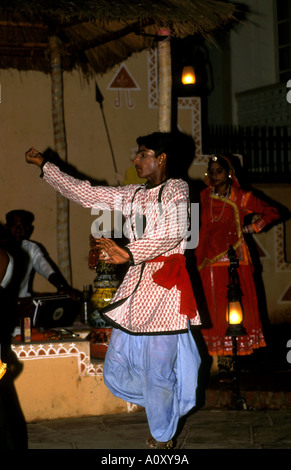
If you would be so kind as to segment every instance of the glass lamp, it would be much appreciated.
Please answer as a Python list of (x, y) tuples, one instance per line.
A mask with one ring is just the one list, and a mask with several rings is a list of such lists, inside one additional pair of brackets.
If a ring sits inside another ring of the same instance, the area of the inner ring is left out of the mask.
[(241, 303), (239, 300), (229, 300), (228, 302), (226, 314), (226, 319), (228, 323), (228, 327), (227, 329), (226, 336), (241, 336), (246, 334), (246, 330), (243, 326), (243, 311)]
[(233, 387), (235, 407), (237, 409), (247, 409), (247, 405), (245, 399), (239, 395), (239, 368), (237, 358), (237, 337), (246, 335), (247, 333), (243, 325), (244, 315), (241, 301), (242, 295), (239, 276), (237, 270), (239, 263), (234, 247), (230, 246), (228, 252), (228, 256), (230, 261), (230, 265), (228, 269), (229, 277), (229, 281), (227, 295), (228, 301), (226, 314), (226, 318), (228, 325), (225, 335), (232, 337), (232, 344), (233, 380)]
[(235, 251), (231, 245), (228, 252), (228, 256), (230, 260), (230, 267), (228, 268), (229, 276), (229, 281), (227, 294), (228, 302), (226, 312), (226, 318), (228, 325), (226, 336), (241, 336), (246, 335), (246, 331), (243, 326), (244, 314), (241, 302), (242, 293), (241, 291), (239, 278), (237, 268), (239, 264)]
[(195, 84), (196, 80), (196, 78), (193, 66), (185, 66), (183, 67), (182, 76), (182, 81), (183, 85), (191, 85)]
[(232, 325), (236, 325), (242, 323), (243, 319), (243, 314), (242, 307), (239, 301), (232, 301), (228, 303), (227, 314), (227, 319), (228, 323)]

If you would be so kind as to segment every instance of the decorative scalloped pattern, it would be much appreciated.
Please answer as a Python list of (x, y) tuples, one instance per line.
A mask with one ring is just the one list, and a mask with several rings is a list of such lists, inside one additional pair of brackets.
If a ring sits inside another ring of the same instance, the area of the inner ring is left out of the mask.
[(43, 358), (68, 357), (73, 356), (78, 358), (78, 368), (80, 376), (87, 376), (91, 375), (98, 376), (103, 376), (103, 363), (93, 364), (91, 363), (90, 358), (81, 348), (80, 350), (76, 343), (53, 343), (33, 344), (12, 345), (12, 348), (19, 360), (23, 361), (30, 360), (35, 360)]
[[(103, 363), (98, 363), (94, 364), (90, 362), (90, 357), (85, 352), (80, 349), (76, 343), (64, 343), (30, 344), (12, 345), (12, 349), (17, 356), (19, 360), (24, 361), (43, 359), (44, 358), (69, 357), (73, 356), (78, 358), (78, 367), (80, 376), (96, 376), (103, 377)], [(127, 412), (134, 412), (138, 407), (137, 405), (127, 402)]]

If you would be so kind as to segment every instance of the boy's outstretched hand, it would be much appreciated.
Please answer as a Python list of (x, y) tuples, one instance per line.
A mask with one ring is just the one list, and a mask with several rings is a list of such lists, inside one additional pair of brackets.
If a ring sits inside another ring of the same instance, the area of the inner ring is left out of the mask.
[(39, 166), (43, 163), (44, 159), (41, 153), (33, 147), (30, 148), (30, 149), (25, 152), (25, 156), (27, 164), (28, 163), (34, 164), (38, 166)]

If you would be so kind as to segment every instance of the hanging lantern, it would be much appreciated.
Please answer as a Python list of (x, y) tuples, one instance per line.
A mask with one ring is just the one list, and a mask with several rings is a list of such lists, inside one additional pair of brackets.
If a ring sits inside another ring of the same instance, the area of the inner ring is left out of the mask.
[(192, 85), (196, 83), (196, 78), (193, 66), (185, 66), (183, 67), (182, 76), (182, 81), (183, 85)]

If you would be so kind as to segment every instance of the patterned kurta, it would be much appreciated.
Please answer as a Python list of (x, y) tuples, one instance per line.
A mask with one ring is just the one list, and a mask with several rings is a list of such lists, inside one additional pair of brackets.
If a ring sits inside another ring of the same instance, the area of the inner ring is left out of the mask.
[[(144, 185), (131, 185), (120, 187), (93, 186), (87, 181), (78, 180), (60, 171), (58, 167), (50, 163), (46, 163), (43, 168), (43, 179), (67, 198), (85, 207), (104, 210), (121, 211), (125, 219), (125, 225), (129, 242), (127, 246), (132, 255), (134, 264), (130, 266), (112, 302), (129, 297), (123, 304), (107, 313), (107, 317), (112, 321), (114, 325), (132, 334), (167, 334), (187, 331), (188, 319), (187, 314), (180, 312), (181, 302), (181, 292), (176, 285), (169, 289), (155, 283), (152, 276), (163, 266), (164, 262), (151, 262), (160, 255), (168, 257), (175, 254), (183, 254), (185, 249), (188, 224), (189, 201), (187, 183), (179, 179), (170, 179), (166, 181), (161, 194), (161, 204), (158, 203), (161, 185), (149, 189)], [(140, 224), (138, 222), (143, 216), (147, 219), (143, 235), (139, 233)], [(196, 309), (195, 316), (189, 322), (194, 325), (200, 324), (199, 314)], [(144, 263), (143, 273), (141, 272)]]

